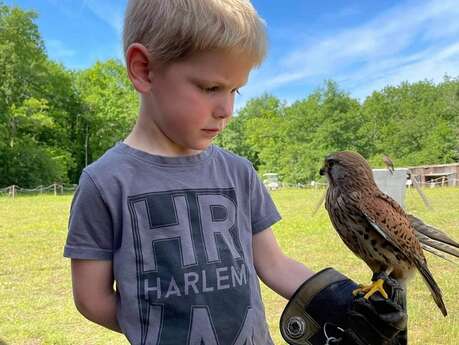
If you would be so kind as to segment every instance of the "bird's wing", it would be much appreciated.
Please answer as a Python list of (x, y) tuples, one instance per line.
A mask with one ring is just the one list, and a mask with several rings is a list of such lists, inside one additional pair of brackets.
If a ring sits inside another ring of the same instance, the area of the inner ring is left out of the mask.
[(421, 245), (416, 236), (415, 231), (405, 213), (396, 201), (379, 191), (370, 197), (367, 204), (362, 204), (362, 211), (374, 229), (405, 256), (408, 260), (416, 266), (430, 290), (435, 302), (445, 316), (447, 315), (447, 311), (443, 301), (441, 291), (428, 268), (426, 260), (423, 253)]
[(427, 237), (440, 242), (447, 244), (456, 248), (459, 248), (459, 243), (450, 238), (447, 234), (436, 228), (428, 224), (425, 224), (423, 221), (411, 214), (407, 214), (408, 219), (413, 227), (417, 232), (421, 233)]
[(454, 264), (458, 264), (456, 262), (451, 259), (445, 254), (447, 252), (443, 250), (438, 250), (434, 247), (430, 245), (425, 244), (418, 236), (418, 240), (420, 241), (422, 249), (429, 252), (441, 258)]
[(381, 192), (377, 193), (377, 198), (385, 201), (398, 213), (405, 216), (413, 229), (416, 237), (420, 243), (422, 248), (438, 256), (448, 260), (445, 256), (439, 254), (448, 254), (459, 257), (459, 243), (450, 238), (447, 234), (432, 226), (424, 223), (423, 221), (411, 214), (406, 214), (397, 202), (388, 196)]
[(360, 207), (362, 212), (375, 230), (393, 246), (399, 250), (402, 255), (412, 260), (417, 259), (425, 262), (421, 247), (416, 237), (408, 219), (404, 211), (397, 202), (385, 194), (378, 191), (373, 194), (368, 200), (363, 199)]
[(424, 248), (428, 247), (431, 249), (435, 249), (443, 253), (452, 255), (459, 258), (459, 250), (450, 245), (444, 243), (428, 237), (421, 233), (416, 231), (416, 233), (415, 231), (416, 236), (423, 247)]
[(406, 214), (412, 226), (415, 231), (415, 234), (424, 249), (446, 260), (451, 261), (443, 254), (448, 254), (459, 258), (459, 243), (450, 238), (449, 236), (438, 229), (430, 225), (425, 224), (425, 223), (416, 217), (410, 214)]

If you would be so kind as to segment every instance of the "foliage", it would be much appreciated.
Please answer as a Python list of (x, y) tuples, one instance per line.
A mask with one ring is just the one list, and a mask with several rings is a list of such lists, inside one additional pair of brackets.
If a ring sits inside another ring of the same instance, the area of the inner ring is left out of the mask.
[(281, 116), (284, 106), (277, 98), (267, 94), (265, 94), (260, 97), (248, 101), (246, 105), (238, 114), (237, 118), (232, 120), (223, 133), (221, 137), (217, 138), (216, 143), (250, 160), (255, 168), (259, 168), (261, 164), (266, 165), (266, 161), (272, 156), (267, 155), (265, 150), (268, 142), (274, 144), (278, 142), (281, 138), (275, 136), (277, 131), (276, 125), (281, 123)]
[(134, 123), (138, 104), (138, 100), (128, 79), (123, 65), (119, 62), (115, 60), (109, 60), (105, 62), (98, 62), (90, 68), (77, 73), (75, 77), (76, 85), (86, 110), (81, 114), (81, 120), (88, 129), (88, 139), (89, 145), (88, 162), (91, 162), (99, 157), (117, 141), (123, 139), (127, 134)]
[(24, 187), (33, 187), (50, 182), (77, 182), (82, 169), (98, 157), (116, 141), (124, 137), (133, 123), (138, 102), (126, 75), (123, 65), (118, 61), (112, 60), (97, 63), (90, 68), (82, 71), (69, 71), (62, 66), (48, 59), (42, 40), (35, 22), (36, 13), (15, 7), (8, 7), (0, 2), (0, 96), (0, 172), (0, 186), (15, 184)]
[[(367, 158), (374, 167), (383, 166), (382, 154), (390, 155), (396, 166), (454, 162), (459, 160), (459, 77), (445, 77), (441, 83), (426, 81), (389, 86), (368, 96), (362, 103), (353, 98), (332, 81), (326, 81), (323, 86), (301, 100), (288, 104), (272, 95), (266, 94), (248, 101), (215, 142), (219, 145), (249, 159), (260, 174), (276, 171), (284, 182), (305, 184), (318, 179), (318, 171), (325, 155), (336, 150), (357, 150)], [(84, 70), (72, 71), (49, 59), (35, 21), (36, 13), (5, 5), (0, 2), (0, 187), (16, 184), (27, 188), (56, 181), (76, 183), (84, 167), (98, 158), (109, 148), (128, 134), (135, 120), (140, 101), (132, 87), (122, 63), (116, 60), (98, 62)]]
[(2, 180), (7, 186), (15, 184), (21, 186), (25, 186), (36, 187), (40, 185), (47, 185), (56, 182), (68, 182), (66, 171), (63, 171), (59, 163), (53, 156), (48, 147), (37, 145), (31, 138), (25, 137), (18, 140), (15, 146), (5, 146), (1, 152), (0, 159), (0, 176), (2, 176)]
[(318, 171), (324, 156), (333, 151), (346, 150), (357, 151), (370, 160), (374, 167), (383, 166), (382, 155), (386, 154), (391, 157), (397, 166), (408, 165), (451, 163), (459, 160), (459, 78), (445, 78), (439, 85), (429, 81), (407, 83), (374, 92), (361, 104), (339, 88), (335, 82), (327, 81), (323, 88), (317, 90), (304, 99), (289, 105), (284, 104), (274, 96), (265, 95), (249, 101), (229, 127), (230, 133), (219, 142), (223, 146), (243, 156), (250, 157), (261, 173), (270, 172), (278, 172), (284, 182), (303, 184), (319, 178)]
[(459, 79), (445, 78), (443, 82), (438, 85), (425, 81), (410, 84), (405, 82), (396, 87), (386, 87), (381, 91), (375, 92), (366, 99), (362, 107), (362, 111), (366, 119), (365, 131), (371, 134), (371, 141), (373, 145), (373, 151), (369, 154), (375, 161), (375, 156), (384, 152), (400, 164), (409, 165), (449, 163), (459, 159), (458, 143), (459, 103)]
[(39, 184), (44, 184), (58, 180), (64, 182), (68, 180), (68, 171), (59, 166), (59, 160), (54, 159), (52, 152), (63, 146), (68, 146), (67, 137), (67, 123), (63, 119), (66, 112), (71, 107), (65, 108), (72, 97), (68, 74), (63, 67), (48, 60), (43, 43), (34, 20), (37, 16), (34, 12), (22, 10), (16, 7), (9, 7), (0, 3), (0, 78), (2, 82), (0, 86), (0, 135), (2, 142), (0, 149), (0, 160), (2, 164), (0, 178), (0, 185), (20, 184), (24, 187), (34, 187)]

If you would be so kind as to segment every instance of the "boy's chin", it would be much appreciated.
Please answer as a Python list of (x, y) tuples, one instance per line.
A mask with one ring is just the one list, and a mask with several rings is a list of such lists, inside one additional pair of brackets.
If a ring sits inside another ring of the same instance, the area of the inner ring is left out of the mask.
[(203, 151), (205, 150), (212, 144), (213, 140), (202, 140), (202, 141), (195, 143), (192, 145), (190, 145), (190, 149), (198, 151)]
[(211, 142), (207, 143), (209, 144), (196, 146), (192, 149), (193, 151), (194, 149), (195, 153), (199, 153), (203, 151), (204, 151), (209, 148), (209, 146), (213, 143)]
[(194, 143), (190, 145), (183, 147), (183, 151), (186, 152), (187, 155), (197, 154), (201, 152), (206, 150), (212, 143), (212, 141), (208, 141), (210, 142), (206, 142)]

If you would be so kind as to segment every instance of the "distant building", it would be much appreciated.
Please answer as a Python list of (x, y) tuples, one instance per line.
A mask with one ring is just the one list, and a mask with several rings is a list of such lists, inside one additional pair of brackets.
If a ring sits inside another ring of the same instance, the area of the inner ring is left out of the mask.
[(408, 167), (411, 178), (416, 178), (417, 183), (425, 184), (433, 186), (459, 186), (459, 162), (457, 163), (446, 164), (430, 165)]

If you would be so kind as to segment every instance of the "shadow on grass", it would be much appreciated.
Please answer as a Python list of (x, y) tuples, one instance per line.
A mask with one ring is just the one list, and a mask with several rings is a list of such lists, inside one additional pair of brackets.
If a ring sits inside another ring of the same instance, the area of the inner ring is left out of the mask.
[(0, 339), (0, 345), (8, 345), (8, 343), (2, 339)]

